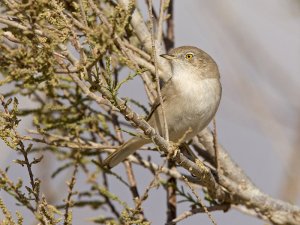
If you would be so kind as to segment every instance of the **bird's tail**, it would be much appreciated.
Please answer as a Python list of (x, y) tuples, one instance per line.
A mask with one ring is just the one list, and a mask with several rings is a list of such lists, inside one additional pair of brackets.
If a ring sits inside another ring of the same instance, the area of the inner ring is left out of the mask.
[(145, 144), (148, 143), (146, 139), (143, 139), (138, 137), (134, 137), (128, 141), (121, 146), (116, 151), (111, 154), (104, 160), (103, 164), (108, 167), (111, 168), (115, 166), (124, 160), (130, 155), (132, 154), (141, 147)]

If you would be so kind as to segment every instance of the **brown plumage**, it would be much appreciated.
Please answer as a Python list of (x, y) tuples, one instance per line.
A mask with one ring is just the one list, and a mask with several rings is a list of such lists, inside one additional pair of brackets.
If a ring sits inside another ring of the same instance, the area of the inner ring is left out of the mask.
[[(217, 65), (213, 59), (205, 52), (195, 47), (187, 46), (183, 46), (172, 50), (168, 54), (160, 55), (169, 60), (172, 66), (172, 77), (165, 84), (161, 91), (164, 106), (170, 142), (171, 141), (179, 144), (189, 140), (206, 127), (215, 115), (220, 102), (222, 92), (219, 73)], [(128, 156), (144, 145), (152, 141), (141, 137), (133, 137), (113, 153), (104, 161), (104, 166), (113, 167), (122, 161)], [(161, 105), (158, 98), (153, 105), (152, 110), (148, 118), (148, 123), (158, 131), (160, 135), (164, 136), (164, 129)]]

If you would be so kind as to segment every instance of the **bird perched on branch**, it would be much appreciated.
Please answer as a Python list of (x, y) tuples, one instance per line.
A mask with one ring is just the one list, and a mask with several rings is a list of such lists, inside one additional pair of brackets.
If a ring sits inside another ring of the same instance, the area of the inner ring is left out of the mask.
[[(169, 140), (175, 143), (180, 144), (190, 140), (207, 126), (214, 117), (220, 102), (222, 90), (218, 67), (214, 60), (206, 53), (197, 47), (187, 46), (175, 48), (166, 54), (160, 55), (171, 63), (172, 69), (172, 77), (166, 83), (161, 90), (166, 124), (169, 136)], [(143, 137), (134, 137), (122, 145), (104, 161), (104, 165), (112, 168), (122, 161), (128, 156), (133, 153), (145, 144), (151, 143), (151, 140)], [(157, 98), (147, 119), (148, 123), (162, 136), (165, 136), (164, 122), (161, 101)]]

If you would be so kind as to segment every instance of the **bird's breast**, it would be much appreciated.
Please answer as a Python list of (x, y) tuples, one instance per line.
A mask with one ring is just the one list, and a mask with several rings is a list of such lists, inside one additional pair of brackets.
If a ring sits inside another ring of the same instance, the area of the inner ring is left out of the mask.
[(184, 81), (176, 85), (177, 93), (181, 93), (169, 103), (171, 107), (167, 107), (169, 112), (166, 113), (170, 136), (170, 139), (178, 139), (180, 135), (185, 132), (191, 133), (185, 138), (186, 140), (192, 137), (206, 127), (214, 116), (218, 108), (221, 96), (221, 87), (219, 79), (204, 79), (197, 82)]

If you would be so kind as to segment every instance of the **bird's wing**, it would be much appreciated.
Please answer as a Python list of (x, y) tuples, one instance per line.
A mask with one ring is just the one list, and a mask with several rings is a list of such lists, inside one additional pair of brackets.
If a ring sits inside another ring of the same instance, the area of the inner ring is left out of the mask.
[[(165, 83), (166, 84), (162, 87), (161, 92), (163, 103), (170, 101), (170, 99), (175, 98), (176, 96), (176, 90), (174, 86), (174, 84), (171, 79), (173, 78), (171, 78)], [(153, 115), (156, 110), (161, 106), (161, 102), (159, 97), (158, 95), (154, 102), (152, 106), (150, 114), (147, 117), (147, 121), (149, 121)]]

